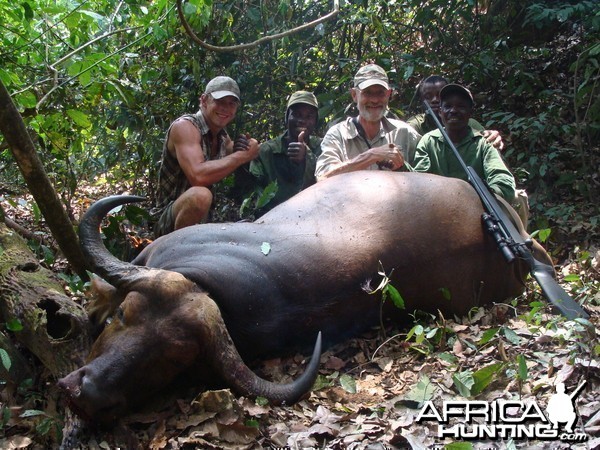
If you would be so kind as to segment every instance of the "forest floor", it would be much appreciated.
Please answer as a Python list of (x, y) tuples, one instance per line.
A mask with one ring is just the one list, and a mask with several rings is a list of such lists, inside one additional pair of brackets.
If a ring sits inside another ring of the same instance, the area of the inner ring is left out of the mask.
[[(124, 418), (114, 429), (100, 431), (83, 426), (79, 431), (77, 448), (86, 449), (367, 449), (548, 449), (592, 449), (600, 447), (600, 349), (598, 325), (600, 273), (600, 250), (591, 244), (580, 246), (564, 241), (563, 246), (572, 250), (564, 253), (556, 268), (563, 287), (586, 307), (591, 321), (569, 321), (551, 312), (535, 284), (530, 281), (524, 294), (511, 303), (481, 308), (464, 318), (425, 316), (402, 328), (375, 329), (326, 350), (322, 355), (319, 377), (310, 395), (291, 406), (273, 406), (260, 400), (236, 397), (228, 390), (210, 391), (192, 390), (156, 399), (150, 408)], [(39, 363), (39, 370), (32, 382), (9, 397), (0, 386), (0, 400), (3, 412), (0, 422), (0, 449), (40, 449), (60, 447), (65, 407), (54, 386), (56, 382)], [(252, 366), (259, 376), (279, 382), (290, 381), (303, 371), (306, 356), (299, 355), (259, 362)], [(548, 404), (560, 382), (565, 384), (567, 394), (577, 394), (571, 402), (562, 403), (564, 412), (573, 408), (577, 415), (573, 434), (564, 433), (564, 423), (553, 435)], [(27, 197), (1, 202), (8, 215), (26, 229), (46, 233)], [(476, 430), (495, 428), (496, 432), (518, 433), (506, 438), (483, 438)], [(75, 217), (90, 202), (84, 197), (74, 202)], [(59, 273), (66, 268), (65, 262), (57, 259), (49, 266)], [(444, 422), (444, 407), (450, 407), (454, 413)], [(88, 299), (76, 292), (73, 297), (84, 305)], [(478, 412), (470, 419), (463, 414), (465, 409)], [(525, 434), (530, 429), (538, 430), (536, 435)], [(89, 192), (88, 197), (98, 198), (97, 192)]]

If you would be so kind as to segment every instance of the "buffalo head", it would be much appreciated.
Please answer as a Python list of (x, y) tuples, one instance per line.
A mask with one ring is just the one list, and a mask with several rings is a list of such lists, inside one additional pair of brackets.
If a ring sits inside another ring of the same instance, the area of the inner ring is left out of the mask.
[(86, 419), (98, 422), (110, 422), (147, 398), (148, 394), (165, 387), (186, 369), (199, 367), (214, 375), (241, 395), (266, 397), (274, 403), (294, 403), (310, 389), (316, 378), (321, 350), (321, 341), (319, 336), (309, 365), (303, 375), (291, 384), (275, 384), (259, 378), (244, 363), (233, 343), (217, 305), (203, 289), (179, 273), (125, 263), (112, 256), (103, 245), (99, 231), (100, 222), (107, 212), (119, 205), (134, 201), (142, 201), (139, 197), (124, 196), (106, 198), (94, 204), (85, 215), (80, 226), (81, 245), (93, 271), (109, 282), (112, 287), (105, 284), (100, 289), (110, 290), (110, 301), (100, 306), (108, 310), (103, 313), (112, 313), (112, 319), (92, 346), (86, 365), (59, 380), (59, 385), (66, 394), (73, 409)]

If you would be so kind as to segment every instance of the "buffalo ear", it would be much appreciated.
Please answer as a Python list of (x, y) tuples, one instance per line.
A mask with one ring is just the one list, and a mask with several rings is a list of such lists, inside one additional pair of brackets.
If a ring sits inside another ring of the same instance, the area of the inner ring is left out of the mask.
[(124, 294), (120, 294), (116, 288), (99, 277), (94, 277), (91, 282), (91, 290), (88, 292), (91, 300), (87, 307), (88, 317), (92, 326), (93, 334), (96, 335), (100, 333), (104, 327), (106, 321), (115, 311), (125, 298)]

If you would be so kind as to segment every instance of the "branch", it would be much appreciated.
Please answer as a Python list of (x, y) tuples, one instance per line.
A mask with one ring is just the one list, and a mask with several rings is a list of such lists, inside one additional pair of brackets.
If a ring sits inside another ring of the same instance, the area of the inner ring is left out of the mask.
[(0, 130), (9, 146), (12, 154), (26, 182), (28, 187), (36, 202), (61, 250), (71, 265), (74, 271), (79, 274), (82, 279), (87, 279), (86, 267), (87, 263), (78, 244), (78, 238), (62, 204), (44, 169), (43, 164), (28, 133), (22, 118), (5, 86), (0, 79)]
[(249, 43), (230, 46), (216, 46), (202, 41), (193, 31), (184, 16), (182, 8), (182, 0), (177, 0), (177, 10), (182, 24), (186, 32), (191, 38), (195, 42), (205, 49), (216, 52), (230, 52), (248, 49), (256, 47), (264, 43), (285, 37), (315, 26), (333, 18), (339, 14), (339, 0), (334, 0), (334, 8), (330, 13), (320, 18), (313, 21), (289, 30), (277, 34), (266, 36)]
[(42, 104), (45, 103), (47, 98), (51, 95), (53, 91), (60, 87), (58, 83), (58, 70), (54, 67), (61, 64), (73, 56), (86, 48), (91, 45), (105, 38), (113, 35), (118, 33), (131, 31), (142, 27), (140, 26), (136, 27), (133, 27), (111, 31), (99, 36), (92, 40), (85, 43), (76, 49), (72, 51), (65, 56), (60, 59), (53, 64), (49, 65), (48, 67), (52, 72), (54, 81), (53, 86), (36, 105), (36, 110), (39, 110)]
[(0, 204), (0, 222), (4, 222), (8, 228), (10, 228), (17, 232), (22, 236), (27, 239), (34, 240), (38, 241), (39, 243), (43, 243), (43, 239), (39, 236), (23, 227), (8, 217), (7, 216), (2, 204)]
[[(36, 110), (39, 110), (41, 106), (45, 103), (49, 96), (57, 89), (103, 62), (118, 53), (124, 50), (153, 33), (151, 32), (146, 33), (143, 37), (139, 38), (114, 52), (78, 73), (68, 79), (59, 85), (58, 78), (58, 70), (54, 67), (63, 63), (74, 55), (80, 52), (89, 46), (99, 41), (116, 34), (131, 31), (142, 28), (142, 26), (136, 26), (110, 31), (105, 33), (82, 45), (69, 53), (52, 64), (48, 66), (53, 74), (53, 86), (36, 105)], [(163, 21), (168, 14), (172, 10), (172, 6), (162, 17), (158, 19), (155, 23), (159, 23)], [(30, 87), (23, 90), (29, 89)]]
[(56, 28), (59, 24), (64, 22), (67, 18), (73, 14), (79, 9), (83, 7), (89, 0), (83, 0), (79, 5), (75, 6), (73, 10), (69, 11), (66, 15), (61, 18), (55, 23), (49, 26), (46, 30), (42, 32), (34, 38), (29, 40), (29, 41), (18, 47), (10, 50), (2, 54), (0, 54), (0, 58), (2, 58), (9, 54), (9, 52), (15, 53), (23, 48), (28, 46), (43, 36), (47, 33), (54, 28)]

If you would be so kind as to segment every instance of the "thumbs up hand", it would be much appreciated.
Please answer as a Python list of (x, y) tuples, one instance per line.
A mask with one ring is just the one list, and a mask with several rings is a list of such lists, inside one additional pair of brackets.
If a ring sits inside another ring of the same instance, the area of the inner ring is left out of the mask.
[(298, 142), (290, 142), (287, 150), (287, 154), (290, 160), (296, 163), (300, 163), (304, 161), (306, 154), (307, 147), (304, 141), (306, 130), (302, 130), (298, 136)]
[(298, 140), (298, 141), (304, 143), (304, 138), (306, 131), (307, 130), (303, 130), (299, 133)]

